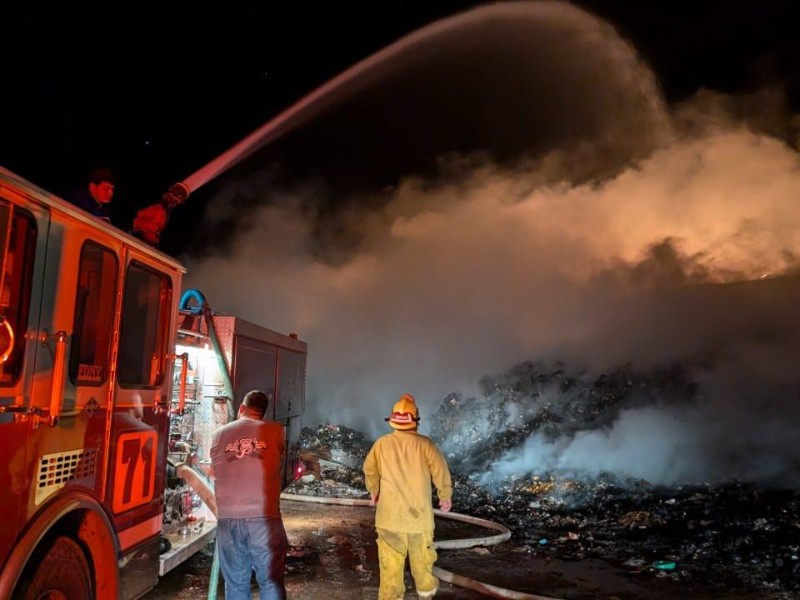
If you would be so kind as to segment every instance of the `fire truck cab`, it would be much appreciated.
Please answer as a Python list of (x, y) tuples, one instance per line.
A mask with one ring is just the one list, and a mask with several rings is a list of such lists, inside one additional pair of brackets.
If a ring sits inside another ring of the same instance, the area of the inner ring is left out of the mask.
[[(157, 585), (168, 474), (171, 428), (175, 430), (175, 415), (184, 413), (183, 396), (177, 411), (173, 391), (175, 367), (181, 310), (183, 266), (174, 259), (0, 167), (0, 446), (0, 598), (137, 598)], [(294, 389), (288, 390), (302, 398), (305, 372), (305, 344), (293, 338), (286, 349), (296, 360)], [(279, 417), (299, 435), (298, 399), (293, 407), (279, 404)], [(265, 350), (243, 339), (239, 343), (251, 353)], [(239, 382), (236, 393), (249, 382)]]

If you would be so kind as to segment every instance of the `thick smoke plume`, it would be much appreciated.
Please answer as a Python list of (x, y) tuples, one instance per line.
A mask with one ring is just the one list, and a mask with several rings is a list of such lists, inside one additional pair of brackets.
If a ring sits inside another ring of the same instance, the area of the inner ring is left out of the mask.
[(315, 205), (314, 188), (299, 186), (271, 194), (270, 202), (248, 215), (247, 226), (224, 253), (189, 263), (188, 283), (203, 290), (214, 306), (280, 331), (297, 332), (309, 345), (306, 425), (329, 420), (376, 435), (386, 430), (383, 418), (402, 392), (414, 393), (421, 408), (423, 428), (447, 394), (479, 395), (478, 380), (527, 360), (560, 360), (574, 370), (596, 375), (628, 363), (642, 369), (677, 364), (687, 365), (698, 388), (693, 403), (631, 407), (603, 428), (581, 431), (554, 441), (535, 434), (492, 467), (499, 476), (530, 471), (535, 465), (589, 473), (612, 471), (667, 484), (701, 480), (787, 478), (799, 465), (800, 373), (795, 364), (800, 352), (797, 264), (800, 247), (800, 162), (796, 148), (737, 119), (709, 114), (708, 94), (703, 102), (675, 110), (675, 136), (653, 152), (607, 179), (572, 182), (563, 176), (572, 161), (591, 157), (589, 148), (554, 149), (509, 168), (472, 156), (442, 158), (440, 179), (404, 178), (379, 198), (350, 207), (335, 219), (337, 229), (353, 234), (353, 242), (333, 260), (320, 250), (320, 219), (307, 208)]
[[(280, 330), (298, 332), (310, 345), (308, 420), (330, 420), (377, 434), (394, 399), (406, 390), (417, 395), (424, 415), (433, 413), (444, 396), (453, 391), (472, 393), (480, 377), (538, 357), (556, 358), (598, 372), (632, 361), (642, 367), (715, 357), (701, 380), (703, 403), (685, 412), (642, 410), (624, 414), (612, 429), (578, 435), (563, 447), (538, 448), (534, 439), (523, 450), (573, 467), (621, 469), (655, 480), (711, 477), (719, 462), (697, 463), (699, 446), (714, 448), (720, 460), (741, 462), (740, 475), (753, 476), (776, 461), (800, 459), (793, 438), (799, 425), (796, 358), (800, 349), (800, 318), (793, 299), (800, 287), (791, 280), (799, 250), (800, 182), (797, 152), (779, 141), (744, 129), (731, 129), (677, 142), (605, 183), (573, 187), (566, 183), (543, 187), (530, 184), (541, 176), (536, 170), (508, 172), (485, 164), (455, 182), (437, 183), (408, 180), (397, 187), (382, 214), (365, 213), (359, 219), (374, 221), (375, 231), (347, 261), (334, 265), (314, 257), (311, 224), (292, 207), (292, 198), (259, 210), (228, 256), (211, 258), (190, 267), (190, 282), (231, 312)], [(762, 294), (738, 294), (732, 282), (784, 276), (791, 276), (783, 286), (764, 279)]]

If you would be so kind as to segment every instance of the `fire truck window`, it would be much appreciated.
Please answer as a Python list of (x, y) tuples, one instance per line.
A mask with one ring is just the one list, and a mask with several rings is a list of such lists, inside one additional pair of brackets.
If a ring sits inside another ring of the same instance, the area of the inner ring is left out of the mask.
[(101, 385), (107, 379), (111, 345), (118, 265), (117, 258), (113, 252), (93, 242), (86, 242), (81, 251), (72, 346), (70, 356), (70, 376), (75, 385)]
[[(7, 359), (0, 364), (0, 386), (14, 385), (18, 379), (22, 370), (32, 282), (32, 271), (34, 259), (36, 239), (36, 224), (32, 215), (15, 207), (7, 212), (2, 234), (2, 243), (5, 248), (4, 259), (2, 266), (2, 290), (0, 294), (0, 318), (4, 319), (6, 324), (0, 329), (0, 335), (9, 336), (9, 332), (13, 332), (14, 347)], [(11, 208), (4, 201), (4, 208)]]
[(163, 376), (169, 320), (169, 311), (171, 299), (171, 282), (169, 278), (134, 261), (128, 268), (124, 293), (118, 365), (119, 381), (123, 387), (155, 387), (161, 384)]

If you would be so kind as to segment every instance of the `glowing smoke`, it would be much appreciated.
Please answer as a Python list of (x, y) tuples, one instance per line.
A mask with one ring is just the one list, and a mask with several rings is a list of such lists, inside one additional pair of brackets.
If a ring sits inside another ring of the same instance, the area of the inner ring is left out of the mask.
[(800, 321), (788, 295), (800, 288), (791, 282), (754, 296), (726, 293), (724, 283), (794, 273), (800, 245), (800, 164), (796, 150), (778, 140), (726, 121), (698, 133), (686, 133), (609, 179), (574, 185), (553, 176), (574, 159), (576, 150), (555, 148), (511, 169), (482, 161), (436, 182), (407, 177), (382, 198), (382, 211), (352, 209), (337, 224), (359, 228), (359, 246), (338, 263), (319, 259), (314, 251), (317, 233), (302, 210), (312, 192), (297, 189), (248, 215), (248, 226), (226, 253), (189, 265), (189, 284), (201, 288), (214, 305), (278, 330), (298, 332), (310, 347), (306, 425), (328, 420), (376, 434), (384, 430), (383, 418), (402, 391), (417, 395), (424, 419), (450, 391), (473, 393), (482, 374), (500, 372), (523, 360), (549, 356), (597, 373), (627, 362), (649, 366), (697, 358), (713, 351), (716, 361), (698, 374), (702, 403), (684, 411), (648, 407), (623, 413), (611, 430), (582, 432), (553, 446), (535, 436), (496, 466), (504, 474), (539, 464), (586, 471), (617, 470), (661, 482), (783, 474), (800, 456), (794, 438), (800, 419), (797, 398), (800, 375), (793, 363), (800, 349)]

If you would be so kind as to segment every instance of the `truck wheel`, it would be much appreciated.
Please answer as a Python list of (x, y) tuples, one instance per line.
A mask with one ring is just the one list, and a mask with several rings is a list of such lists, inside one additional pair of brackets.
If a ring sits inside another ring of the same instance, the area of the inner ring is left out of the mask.
[(24, 589), (21, 598), (25, 600), (89, 600), (93, 598), (90, 570), (84, 554), (79, 545), (74, 541), (66, 537), (57, 537), (51, 546), (36, 566), (31, 579)]

